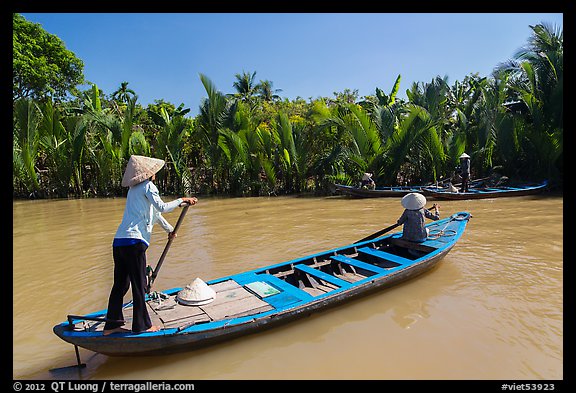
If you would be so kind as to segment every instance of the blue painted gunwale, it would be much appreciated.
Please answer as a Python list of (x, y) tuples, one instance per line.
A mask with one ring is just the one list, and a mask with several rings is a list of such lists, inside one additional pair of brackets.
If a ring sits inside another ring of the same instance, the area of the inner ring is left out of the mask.
[(438, 189), (430, 187), (424, 187), (421, 192), (426, 196), (427, 196), (439, 199), (451, 199), (456, 200), (479, 199), (503, 197), (522, 196), (537, 194), (543, 191), (548, 187), (548, 181), (544, 181), (536, 184), (528, 184), (514, 187), (510, 186), (489, 187), (483, 188), (470, 188), (468, 192), (451, 192), (447, 190)]
[(351, 186), (343, 185), (339, 184), (335, 184), (335, 189), (347, 195), (358, 198), (387, 197), (400, 197), (404, 196), (409, 193), (416, 192), (421, 192), (425, 186), (398, 186), (382, 187), (378, 187), (374, 190), (363, 189)]
[[(234, 279), (240, 286), (257, 281), (263, 281), (280, 290), (280, 294), (270, 296), (260, 299), (273, 306), (271, 310), (254, 314), (193, 325), (179, 331), (178, 328), (169, 328), (154, 332), (136, 334), (130, 333), (120, 333), (104, 337), (101, 332), (79, 331), (69, 330), (67, 320), (53, 327), (54, 333), (66, 342), (97, 352), (113, 356), (164, 354), (199, 347), (242, 335), (292, 320), (368, 292), (392, 285), (420, 274), (432, 267), (447, 254), (463, 234), (470, 216), (469, 212), (459, 212), (449, 217), (428, 224), (431, 235), (422, 245), (434, 248), (430, 253), (413, 260), (402, 258), (397, 260), (404, 263), (392, 268), (386, 269), (360, 261), (354, 260), (357, 267), (366, 268), (376, 274), (354, 282), (344, 284), (339, 288), (320, 295), (314, 296), (270, 274), (266, 274), (267, 270), (283, 267), (289, 265), (304, 265), (315, 258), (330, 257), (338, 255), (336, 259), (346, 259), (339, 252), (361, 249), (389, 238), (400, 238), (401, 232), (390, 233), (379, 238), (336, 248), (299, 258), (208, 281), (209, 285)], [(102, 317), (106, 315), (106, 309), (86, 315), (88, 317)], [(170, 296), (177, 294), (183, 288), (173, 288), (162, 292)], [(320, 276), (327, 273), (316, 271), (316, 277)], [(302, 270), (314, 269), (306, 266)], [(439, 232), (439, 237), (434, 239)]]

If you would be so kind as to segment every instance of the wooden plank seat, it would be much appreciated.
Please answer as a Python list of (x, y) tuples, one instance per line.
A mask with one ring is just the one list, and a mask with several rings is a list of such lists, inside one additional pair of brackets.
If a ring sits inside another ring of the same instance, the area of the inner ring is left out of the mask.
[(421, 251), (428, 253), (436, 250), (436, 248), (425, 244), (410, 241), (400, 238), (393, 237), (389, 239), (390, 243), (390, 244), (398, 246), (404, 248), (416, 250)]
[(367, 247), (363, 247), (358, 249), (359, 255), (360, 253), (369, 255), (392, 262), (402, 265), (409, 264), (413, 262), (409, 259), (402, 257), (383, 251), (374, 249)]
[(338, 254), (339, 255), (332, 256), (332, 259), (341, 262), (366, 270), (376, 273), (382, 273), (386, 271), (386, 270), (380, 267), (361, 261)]
[(354, 283), (363, 279), (367, 278), (368, 277), (358, 273), (343, 272), (345, 273), (335, 275), (337, 276), (337, 277), (350, 283)]

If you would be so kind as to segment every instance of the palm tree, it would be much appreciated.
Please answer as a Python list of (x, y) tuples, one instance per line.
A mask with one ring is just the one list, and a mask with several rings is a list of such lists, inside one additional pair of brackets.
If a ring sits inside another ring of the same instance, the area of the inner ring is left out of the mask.
[(259, 83), (256, 87), (257, 93), (263, 101), (270, 102), (276, 101), (280, 99), (280, 96), (276, 94), (282, 91), (282, 89), (273, 89), (273, 82), (268, 80), (264, 80)]
[[(128, 137), (123, 130), (123, 125), (119, 118), (108, 108), (103, 108), (100, 91), (94, 83), (91, 89), (83, 94), (83, 111), (81, 115), (76, 117), (67, 119), (66, 127), (73, 136), (72, 152), (73, 174), (73, 182), (76, 194), (81, 195), (87, 190), (91, 190), (95, 193), (105, 195), (110, 189), (114, 189), (115, 180), (122, 164), (122, 159), (125, 155), (123, 143), (127, 144)], [(130, 116), (130, 110), (126, 110), (125, 116)]]
[(39, 180), (36, 168), (36, 162), (38, 157), (39, 137), (38, 129), (41, 118), (41, 113), (35, 101), (31, 99), (24, 98), (17, 100), (14, 104), (15, 123), (13, 129), (13, 179), (22, 183), (16, 186), (23, 186), (26, 193), (35, 193), (39, 191)]
[(129, 88), (128, 87), (129, 82), (121, 82), (120, 86), (117, 90), (112, 93), (112, 98), (118, 101), (122, 102), (127, 103), (130, 98), (136, 95), (135, 91)]
[[(156, 155), (167, 162), (167, 169), (159, 181), (173, 188), (169, 192), (177, 193), (188, 192), (191, 190), (185, 190), (184, 184), (188, 185), (191, 177), (191, 174), (186, 161), (186, 156), (183, 150), (184, 140), (189, 123), (188, 119), (184, 118), (183, 113), (187, 113), (181, 106), (178, 111), (174, 111), (170, 116), (165, 107), (161, 107), (159, 117), (161, 128), (155, 137), (154, 148)], [(171, 179), (172, 174), (175, 174), (175, 178)]]
[(533, 32), (526, 46), (522, 48), (515, 54), (514, 59), (500, 65), (495, 69), (495, 73), (503, 72), (510, 75), (509, 85), (511, 98), (520, 101), (528, 111), (524, 114), (514, 114), (517, 121), (516, 125), (524, 151), (533, 155), (525, 161), (526, 166), (525, 173), (539, 173), (543, 176), (552, 177), (562, 171), (563, 140), (563, 30), (544, 23), (534, 26), (530, 26)]
[(459, 162), (459, 156), (466, 151), (473, 156), (472, 161), (483, 164), (479, 166), (474, 165), (477, 171), (477, 175), (481, 177), (483, 170), (491, 167), (493, 149), (485, 149), (485, 142), (494, 143), (498, 142), (494, 138), (486, 137), (486, 128), (481, 131), (481, 124), (487, 125), (483, 116), (489, 113), (486, 101), (491, 98), (496, 98), (500, 95), (492, 95), (486, 91), (489, 82), (486, 77), (480, 78), (477, 73), (466, 76), (462, 82), (456, 81), (446, 92), (446, 118), (443, 123), (442, 142), (447, 157), (440, 177), (451, 178), (454, 174), (455, 169)]
[(309, 156), (311, 151), (304, 135), (304, 126), (300, 123), (292, 123), (285, 113), (279, 112), (274, 123), (274, 129), (278, 136), (278, 161), (282, 169), (285, 185), (286, 192), (299, 192), (304, 191), (306, 187), (307, 171), (309, 167)]
[(542, 104), (542, 109), (553, 127), (562, 127), (563, 99), (563, 30), (545, 23), (534, 26), (530, 26), (534, 34), (529, 38), (528, 45), (521, 49), (515, 54), (515, 58), (524, 69), (518, 72), (525, 75), (523, 79), (528, 78), (531, 91)]
[(359, 105), (363, 107), (370, 113), (377, 108), (387, 108), (393, 105), (396, 101), (396, 97), (399, 90), (401, 79), (401, 75), (399, 74), (389, 95), (386, 95), (381, 89), (377, 87), (375, 96), (368, 96), (366, 100), (359, 102)]
[(253, 103), (253, 99), (257, 92), (257, 86), (255, 83), (256, 70), (251, 74), (244, 71), (243, 70), (242, 74), (236, 74), (235, 76), (236, 80), (233, 85), (237, 92), (234, 94), (232, 96), (241, 101), (251, 104)]
[(234, 129), (226, 128), (222, 129), (221, 133), (226, 139), (226, 145), (225, 154), (229, 161), (229, 168), (231, 172), (230, 181), (231, 191), (236, 194), (244, 194), (248, 193), (253, 196), (258, 196), (264, 183), (261, 178), (264, 162), (268, 159), (264, 149), (267, 134), (262, 131), (251, 116), (249, 111), (244, 104), (240, 103), (235, 114)]
[(68, 129), (64, 126), (62, 113), (57, 106), (55, 106), (50, 98), (41, 105), (42, 120), (39, 129), (40, 138), (39, 142), (42, 152), (42, 158), (43, 164), (47, 171), (47, 183), (43, 186), (48, 195), (54, 193), (59, 197), (67, 197), (69, 192), (71, 182), (73, 173), (73, 165), (71, 165), (71, 160), (73, 144), (72, 145), (73, 138)]
[(403, 107), (404, 112), (401, 116), (396, 127), (386, 141), (384, 148), (384, 159), (383, 168), (380, 172), (387, 184), (394, 184), (400, 178), (410, 184), (421, 184), (425, 182), (436, 180), (444, 162), (445, 155), (437, 127), (437, 123), (426, 109), (418, 105), (408, 103)]
[(229, 117), (231, 111), (231, 107), (224, 94), (217, 90), (216, 87), (209, 78), (200, 73), (200, 78), (208, 95), (202, 102), (200, 106), (200, 112), (197, 118), (196, 131), (207, 157), (208, 174), (210, 185), (210, 191), (214, 190), (218, 191), (223, 182), (220, 176), (223, 172), (221, 166), (221, 159), (223, 152), (223, 145), (224, 139), (221, 134), (221, 130), (225, 128), (225, 124)]
[(382, 168), (379, 162), (382, 158), (384, 153), (382, 140), (378, 129), (367, 112), (361, 109), (356, 104), (347, 104), (342, 112), (341, 118), (346, 129), (352, 137), (352, 143), (348, 152), (348, 159), (355, 163), (357, 166), (356, 174), (360, 174), (366, 172), (375, 172), (377, 179), (381, 174)]
[(340, 109), (337, 105), (329, 108), (325, 100), (320, 99), (314, 101), (310, 110), (309, 118), (313, 121), (309, 132), (307, 144), (311, 151), (310, 156), (310, 164), (309, 173), (313, 177), (317, 191), (321, 191), (329, 192), (334, 183), (351, 185), (355, 183), (357, 179), (357, 174), (355, 170), (348, 171), (345, 167), (347, 163), (346, 156), (348, 152), (347, 146), (351, 143), (352, 138), (350, 134), (339, 117)]

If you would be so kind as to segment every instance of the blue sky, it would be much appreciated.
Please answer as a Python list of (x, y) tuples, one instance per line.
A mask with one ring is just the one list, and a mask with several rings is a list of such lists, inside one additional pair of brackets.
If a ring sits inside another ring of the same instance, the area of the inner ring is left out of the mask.
[(526, 45), (532, 31), (528, 26), (544, 22), (563, 28), (563, 13), (253, 13), (22, 13), (27, 20), (41, 24), (44, 29), (62, 39), (68, 49), (84, 62), (84, 76), (109, 95), (126, 80), (139, 97), (138, 102), (144, 106), (159, 98), (177, 105), (183, 103), (195, 115), (206, 93), (198, 75), (205, 74), (222, 93), (232, 93), (236, 73), (256, 72), (256, 81), (271, 80), (283, 99), (333, 97), (334, 92), (357, 89), (360, 96), (373, 95), (377, 87), (389, 94), (398, 75), (402, 77), (399, 96), (406, 98), (405, 91), (415, 82), (429, 82), (436, 76), (447, 77), (450, 85), (472, 73), (489, 76), (496, 65), (513, 57), (517, 50)]

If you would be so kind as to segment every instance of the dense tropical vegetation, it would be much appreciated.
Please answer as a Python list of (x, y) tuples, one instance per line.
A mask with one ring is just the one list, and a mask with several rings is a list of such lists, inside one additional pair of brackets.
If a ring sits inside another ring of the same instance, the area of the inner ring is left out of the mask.
[[(401, 83), (400, 74), (389, 94), (376, 87), (374, 96), (358, 97), (358, 92), (349, 90), (307, 101), (282, 99), (270, 80), (256, 81), (256, 72), (236, 74), (232, 94), (221, 93), (207, 75), (199, 75), (206, 92), (196, 117), (185, 117), (191, 109), (158, 100), (144, 108), (138, 101), (138, 96), (126, 81), (108, 96), (93, 83), (87, 91), (76, 91), (77, 84), (83, 83), (82, 62), (65, 49), (57, 37), (51, 36), (16, 13), (14, 17), (13, 102), (13, 197), (117, 196), (125, 193), (120, 184), (123, 170), (131, 153), (163, 158), (168, 163), (158, 177), (159, 188), (163, 194), (193, 193), (244, 196), (274, 195), (307, 192), (330, 193), (334, 183), (356, 184), (364, 171), (373, 172), (379, 185), (422, 184), (451, 177), (463, 151), (472, 157), (472, 178), (488, 176), (495, 170), (513, 180), (547, 180), (561, 189), (563, 170), (563, 32), (544, 23), (531, 27), (533, 32), (526, 45), (510, 60), (497, 65), (489, 78), (473, 74), (450, 85), (445, 78), (437, 77), (429, 82), (414, 83), (406, 92), (407, 101), (398, 97)], [(38, 40), (53, 43), (45, 48), (51, 55), (38, 51)]]

